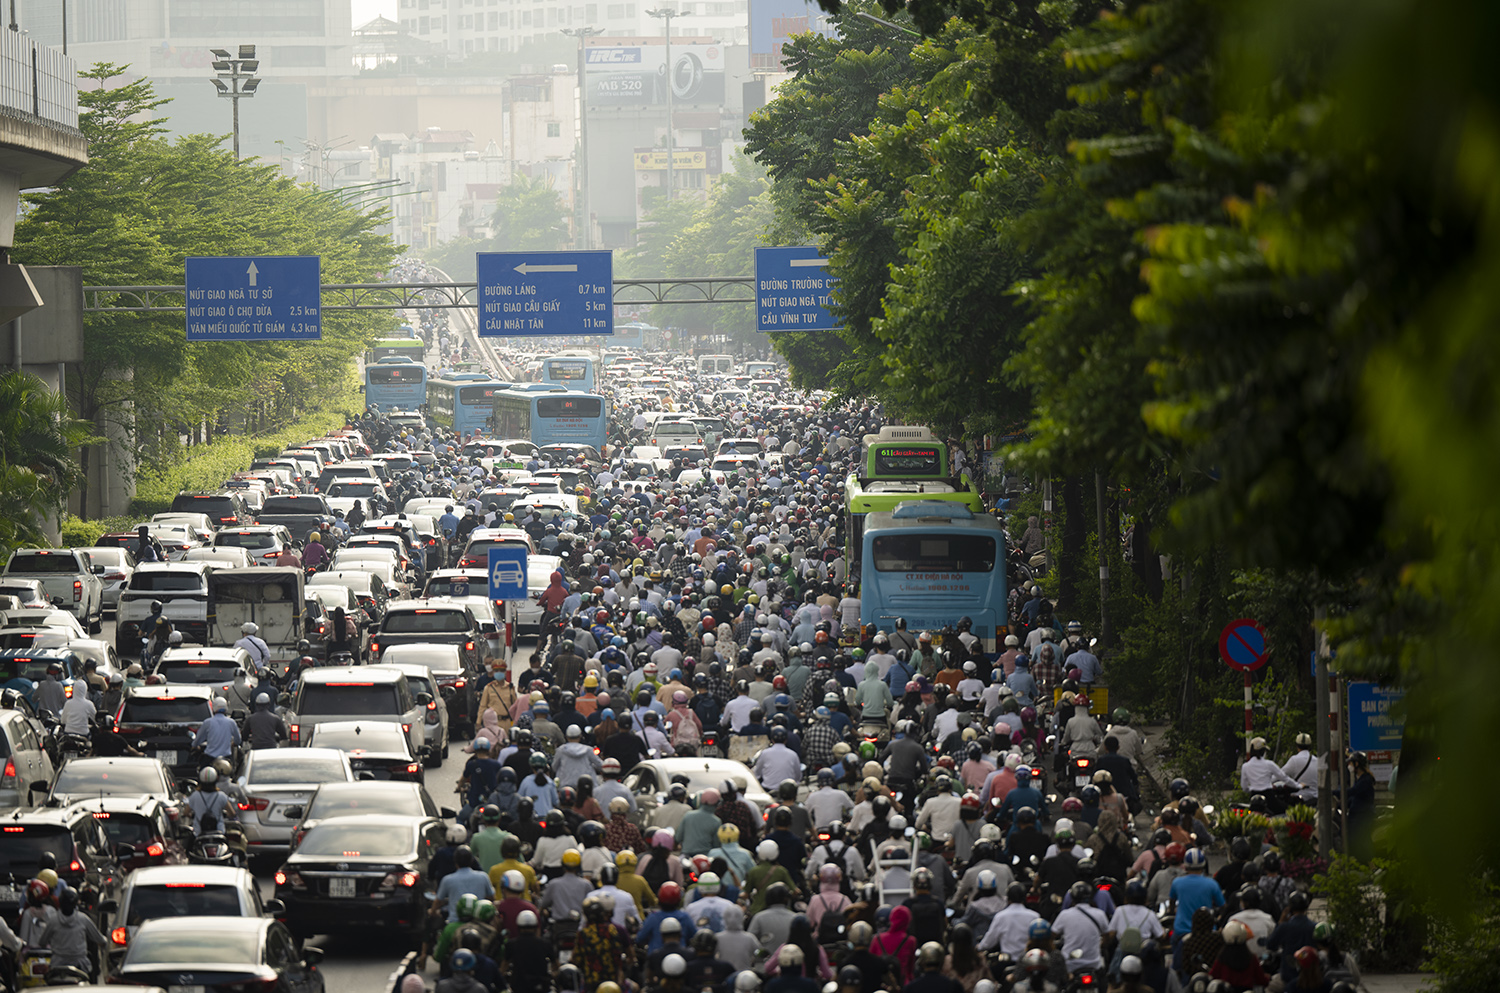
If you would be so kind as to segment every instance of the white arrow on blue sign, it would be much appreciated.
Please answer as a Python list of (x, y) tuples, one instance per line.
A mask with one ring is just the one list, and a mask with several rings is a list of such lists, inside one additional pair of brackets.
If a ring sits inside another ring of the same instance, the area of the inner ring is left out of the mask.
[(763, 332), (834, 330), (842, 326), (830, 311), (830, 291), (839, 281), (826, 273), (828, 259), (820, 257), (816, 248), (809, 246), (759, 248), (755, 249), (757, 330)]
[(480, 253), (476, 256), (477, 287), (481, 337), (577, 335), (611, 335), (613, 326), (612, 251), (595, 251)]
[(527, 583), (527, 571), (528, 561), (526, 548), (517, 546), (504, 546), (489, 549), (489, 598), (496, 601), (519, 600), (528, 600)]
[(191, 257), (185, 260), (186, 334), (188, 341), (317, 340), (321, 338), (320, 258), (316, 256), (274, 256), (270, 257)]

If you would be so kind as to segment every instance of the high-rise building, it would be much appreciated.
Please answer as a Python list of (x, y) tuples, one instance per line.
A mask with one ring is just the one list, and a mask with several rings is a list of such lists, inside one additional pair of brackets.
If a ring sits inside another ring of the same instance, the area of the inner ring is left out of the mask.
[(562, 42), (561, 28), (585, 26), (604, 29), (604, 37), (632, 37), (661, 34), (660, 23), (647, 15), (647, 10), (673, 6), (685, 20), (673, 25), (673, 35), (710, 36), (729, 46), (748, 44), (748, 0), (717, 0), (656, 3), (651, 0), (628, 0), (580, 3), (569, 0), (398, 0), (398, 20), (403, 31), (424, 41), (445, 47), (452, 55), (460, 58), (483, 52), (515, 53), (534, 43)]

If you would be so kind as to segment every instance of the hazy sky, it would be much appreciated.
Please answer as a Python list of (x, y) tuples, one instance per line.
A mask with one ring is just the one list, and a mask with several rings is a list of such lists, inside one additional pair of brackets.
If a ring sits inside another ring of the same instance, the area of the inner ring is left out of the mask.
[(395, 21), (397, 5), (396, 0), (351, 0), (351, 23), (357, 27), (378, 16), (382, 16)]

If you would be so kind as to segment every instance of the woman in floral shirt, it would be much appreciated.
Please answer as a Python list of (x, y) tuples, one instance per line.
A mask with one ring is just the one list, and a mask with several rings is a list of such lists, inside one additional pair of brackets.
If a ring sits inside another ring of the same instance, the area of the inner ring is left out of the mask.
[(630, 952), (630, 941), (624, 930), (612, 923), (614, 897), (606, 895), (595, 895), (587, 898), (583, 906), (585, 921), (578, 931), (572, 962), (582, 971), (584, 990), (591, 990), (606, 982), (624, 984), (627, 956)]

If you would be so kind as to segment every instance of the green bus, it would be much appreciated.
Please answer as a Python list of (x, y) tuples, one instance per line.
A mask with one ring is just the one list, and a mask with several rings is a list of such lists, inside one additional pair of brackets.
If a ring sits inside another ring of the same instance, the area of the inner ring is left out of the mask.
[(367, 352), (365, 358), (366, 364), (373, 364), (388, 356), (401, 356), (419, 364), (423, 363), (426, 347), (422, 339), (414, 337), (377, 340)]
[(863, 547), (863, 533), (866, 516), (873, 512), (893, 512), (900, 502), (912, 500), (938, 500), (958, 503), (977, 515), (986, 512), (980, 492), (966, 474), (953, 474), (946, 444), (936, 439), (928, 427), (887, 425), (877, 434), (864, 436), (860, 468), (846, 478), (845, 552), (850, 574), (856, 574)]

